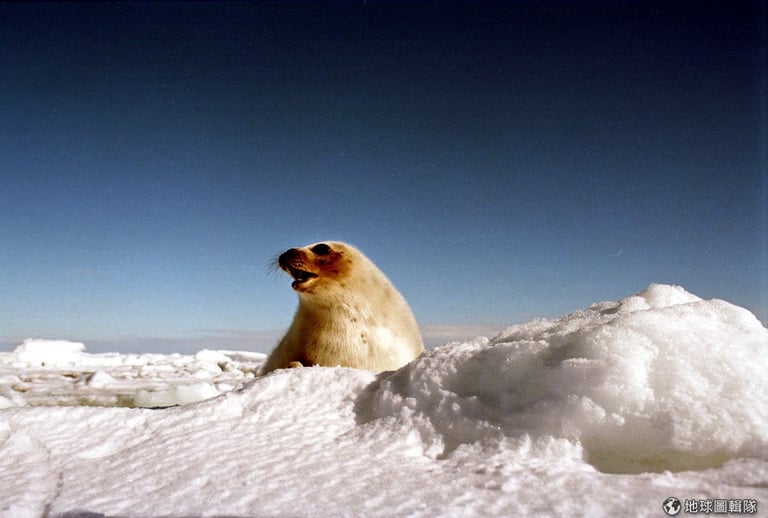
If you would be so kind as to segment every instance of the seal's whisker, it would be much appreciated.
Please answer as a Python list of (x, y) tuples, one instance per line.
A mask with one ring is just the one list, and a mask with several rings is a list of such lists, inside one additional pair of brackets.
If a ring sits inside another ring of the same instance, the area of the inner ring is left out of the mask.
[(282, 270), (279, 264), (279, 259), (280, 253), (269, 260), (267, 264), (267, 268), (268, 274), (273, 274)]

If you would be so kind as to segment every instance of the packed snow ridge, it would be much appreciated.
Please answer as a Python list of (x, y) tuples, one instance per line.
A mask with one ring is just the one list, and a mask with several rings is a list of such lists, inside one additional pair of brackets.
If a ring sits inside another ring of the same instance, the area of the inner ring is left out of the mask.
[[(651, 285), (647, 290), (617, 302), (604, 302), (555, 320), (542, 319), (510, 327), (494, 338), (479, 338), (434, 348), (398, 371), (377, 373), (341, 368), (307, 368), (278, 371), (263, 377), (254, 376), (263, 354), (204, 351), (193, 357), (176, 355), (89, 355), (82, 344), (28, 341), (0, 359), (0, 463), (0, 512), (12, 517), (82, 513), (136, 516), (387, 515), (536, 514), (545, 516), (626, 513), (658, 517), (666, 497), (768, 503), (768, 331), (749, 311), (720, 300), (705, 301), (676, 286)], [(158, 407), (180, 405), (159, 410), (115, 407)]]

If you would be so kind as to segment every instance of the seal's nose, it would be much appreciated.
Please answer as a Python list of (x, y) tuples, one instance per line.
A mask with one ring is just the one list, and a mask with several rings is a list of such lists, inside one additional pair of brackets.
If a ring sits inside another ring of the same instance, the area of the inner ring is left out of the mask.
[(291, 265), (295, 264), (297, 262), (301, 262), (302, 258), (299, 250), (295, 248), (291, 248), (280, 255), (278, 259), (278, 263), (280, 267), (284, 269)]

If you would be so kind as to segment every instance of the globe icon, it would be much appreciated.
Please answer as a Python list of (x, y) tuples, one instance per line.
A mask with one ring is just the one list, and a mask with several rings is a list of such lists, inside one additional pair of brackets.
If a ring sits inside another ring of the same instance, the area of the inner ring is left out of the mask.
[(669, 497), (664, 501), (663, 505), (663, 509), (666, 514), (670, 516), (675, 516), (680, 512), (681, 508), (681, 504), (680, 500), (674, 497)]

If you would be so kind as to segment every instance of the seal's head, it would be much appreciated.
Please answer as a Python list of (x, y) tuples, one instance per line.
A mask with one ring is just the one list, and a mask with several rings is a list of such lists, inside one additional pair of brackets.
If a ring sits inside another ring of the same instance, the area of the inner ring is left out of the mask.
[(300, 294), (314, 294), (318, 288), (325, 287), (339, 283), (339, 279), (349, 277), (352, 269), (351, 265), (353, 261), (359, 258), (363, 255), (351, 246), (340, 242), (322, 242), (300, 248), (291, 248), (279, 256), (277, 262), (279, 267), (294, 278), (292, 288)]

